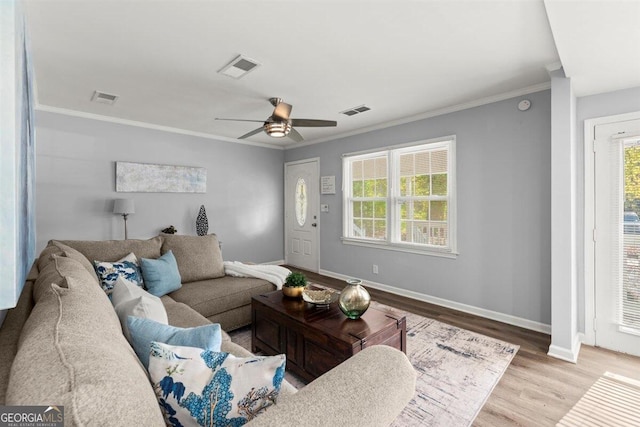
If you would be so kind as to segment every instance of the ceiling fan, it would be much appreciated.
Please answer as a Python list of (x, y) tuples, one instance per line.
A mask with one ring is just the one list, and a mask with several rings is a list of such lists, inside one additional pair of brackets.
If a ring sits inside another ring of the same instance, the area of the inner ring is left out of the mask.
[(305, 119), (300, 119), (290, 118), (290, 114), (292, 109), (292, 105), (282, 102), (282, 98), (270, 98), (269, 101), (275, 107), (273, 113), (265, 120), (229, 119), (217, 118), (214, 120), (242, 121), (249, 122), (263, 122), (262, 126), (254, 130), (239, 137), (238, 139), (244, 139), (257, 134), (263, 131), (268, 135), (275, 138), (279, 138), (287, 136), (297, 142), (301, 142), (305, 138), (293, 127), (333, 127), (337, 125), (336, 121), (327, 120)]

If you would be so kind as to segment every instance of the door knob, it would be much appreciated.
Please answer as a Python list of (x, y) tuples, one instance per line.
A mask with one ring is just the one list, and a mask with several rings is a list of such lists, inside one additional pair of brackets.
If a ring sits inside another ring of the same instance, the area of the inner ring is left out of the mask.
[(313, 227), (317, 227), (317, 223), (312, 223), (311, 226)]

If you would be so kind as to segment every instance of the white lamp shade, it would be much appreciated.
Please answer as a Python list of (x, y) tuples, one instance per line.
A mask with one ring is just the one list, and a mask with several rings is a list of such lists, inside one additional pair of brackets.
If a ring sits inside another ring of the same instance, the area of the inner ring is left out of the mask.
[(113, 214), (131, 214), (135, 213), (134, 204), (133, 199), (116, 199), (114, 205)]

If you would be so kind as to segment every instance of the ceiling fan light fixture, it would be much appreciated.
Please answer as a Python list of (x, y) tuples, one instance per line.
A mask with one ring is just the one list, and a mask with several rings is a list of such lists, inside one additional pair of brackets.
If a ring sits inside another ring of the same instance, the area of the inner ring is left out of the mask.
[(292, 126), (290, 122), (282, 121), (277, 121), (273, 122), (264, 122), (264, 128), (265, 132), (270, 136), (275, 138), (279, 138), (287, 136), (291, 130)]

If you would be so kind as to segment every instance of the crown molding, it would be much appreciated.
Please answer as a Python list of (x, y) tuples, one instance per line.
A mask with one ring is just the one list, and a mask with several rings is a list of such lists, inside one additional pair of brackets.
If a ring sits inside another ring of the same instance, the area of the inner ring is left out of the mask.
[(300, 143), (294, 143), (284, 146), (243, 140), (217, 135), (150, 123), (119, 118), (46, 105), (37, 103), (35, 107), (36, 110), (95, 120), (144, 128), (226, 142), (279, 150), (288, 150), (340, 139), (404, 124), (468, 109), (550, 89), (551, 83), (545, 82), (523, 88), (487, 97), (426, 112), (419, 114), (366, 127), (328, 137)]
[(224, 142), (247, 145), (279, 150), (283, 150), (284, 147), (264, 143), (242, 140), (200, 132), (193, 131), (167, 126), (158, 125), (150, 123), (125, 119), (74, 110), (39, 104), (35, 106), (35, 110), (54, 113), (70, 116), (95, 120), (149, 129), (178, 134), (197, 137)]
[(286, 150), (297, 148), (340, 139), (364, 133), (373, 131), (430, 118), (489, 104), (549, 89), (551, 88), (551, 82), (546, 82), (515, 90), (483, 98), (430, 111), (407, 117), (362, 128), (341, 134), (293, 145), (288, 145), (283, 148)]

